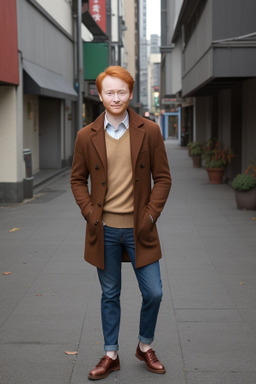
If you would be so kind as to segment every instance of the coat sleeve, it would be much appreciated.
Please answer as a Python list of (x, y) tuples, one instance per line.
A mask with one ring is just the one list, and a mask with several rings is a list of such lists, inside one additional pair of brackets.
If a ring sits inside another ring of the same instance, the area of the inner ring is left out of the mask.
[(146, 212), (151, 215), (154, 221), (155, 222), (160, 215), (163, 209), (165, 204), (168, 197), (172, 182), (167, 156), (164, 143), (161, 132), (159, 126), (154, 126), (155, 129), (151, 131), (150, 140), (150, 146), (151, 170), (153, 182), (153, 187), (151, 192), (149, 201), (146, 208)]
[(79, 131), (77, 137), (75, 146), (74, 155), (72, 166), (71, 177), (71, 188), (76, 201), (81, 210), (82, 215), (86, 218), (88, 214), (93, 208), (93, 204), (92, 204), (88, 187), (89, 170), (85, 155), (85, 150), (84, 135), (82, 135), (82, 131)]

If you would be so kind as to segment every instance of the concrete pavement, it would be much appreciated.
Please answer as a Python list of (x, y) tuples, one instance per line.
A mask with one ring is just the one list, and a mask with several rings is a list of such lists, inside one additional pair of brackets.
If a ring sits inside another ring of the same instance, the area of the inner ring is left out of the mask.
[[(173, 186), (165, 209), (158, 222), (158, 226), (163, 252), (161, 263), (164, 295), (159, 317), (154, 347), (167, 369), (166, 375), (155, 375), (146, 370), (144, 364), (135, 358), (139, 318), (140, 296), (134, 274), (129, 264), (123, 264), (122, 319), (120, 334), (120, 351), (121, 369), (101, 382), (108, 383), (229, 384), (256, 384), (256, 230), (255, 211), (237, 211), (232, 189), (227, 185), (209, 185), (205, 169), (194, 169), (185, 149), (178, 146), (176, 141), (167, 141), (166, 145), (173, 179)], [(21, 204), (1, 207), (0, 215), (0, 384), (79, 384), (91, 382), (87, 379), (88, 372), (98, 361), (103, 352), (103, 342), (100, 319), (100, 291), (95, 268), (83, 261), (83, 248), (85, 224), (75, 203), (69, 187), (69, 170), (38, 192), (34, 199)], [(79, 352), (74, 356), (65, 352)]]

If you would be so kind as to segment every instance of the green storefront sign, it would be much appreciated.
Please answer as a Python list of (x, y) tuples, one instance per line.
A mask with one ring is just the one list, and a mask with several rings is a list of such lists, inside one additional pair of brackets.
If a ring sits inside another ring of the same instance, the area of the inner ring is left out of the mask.
[(108, 43), (91, 43), (83, 42), (83, 50), (84, 72), (84, 80), (95, 80), (100, 72), (104, 71), (108, 66)]

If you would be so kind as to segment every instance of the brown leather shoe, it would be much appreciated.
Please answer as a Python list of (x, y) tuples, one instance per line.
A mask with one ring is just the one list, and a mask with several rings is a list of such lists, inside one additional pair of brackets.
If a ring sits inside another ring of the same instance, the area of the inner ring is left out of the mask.
[(105, 378), (113, 371), (116, 371), (120, 369), (120, 363), (118, 355), (115, 361), (106, 355), (105, 355), (96, 366), (96, 367), (89, 372), (89, 374), (88, 378), (92, 380), (97, 380)]
[(139, 344), (138, 344), (136, 352), (136, 355), (135, 355), (139, 360), (144, 361), (148, 370), (154, 373), (160, 374), (164, 374), (166, 371), (164, 367), (161, 363), (157, 358), (154, 351), (153, 352), (152, 348), (150, 349), (146, 352), (145, 353), (140, 350)]

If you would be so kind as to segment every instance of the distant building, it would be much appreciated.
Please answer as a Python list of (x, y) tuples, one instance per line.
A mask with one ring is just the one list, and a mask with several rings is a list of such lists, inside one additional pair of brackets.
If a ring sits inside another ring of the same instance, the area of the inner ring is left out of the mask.
[(151, 34), (150, 37), (150, 54), (160, 54), (160, 41), (161, 39), (159, 35), (155, 34)]
[(161, 65), (160, 42), (160, 36), (153, 33), (150, 37), (149, 53), (148, 70), (148, 109), (151, 113), (155, 114), (159, 114), (160, 110), (160, 94), (161, 72)]
[(148, 109), (148, 53), (147, 30), (147, 4), (146, 0), (139, 0), (139, 26), (140, 46), (139, 50), (140, 70), (139, 69), (140, 75), (140, 101), (142, 105), (142, 108), (144, 111)]
[(126, 69), (130, 72), (133, 77), (135, 81), (133, 94), (133, 98), (130, 102), (130, 106), (138, 112), (140, 111), (140, 107), (139, 90), (140, 86), (139, 79), (140, 74), (139, 73), (139, 19), (138, 15), (139, 9), (139, 0), (125, 0), (124, 3), (125, 25), (126, 27), (124, 34), (124, 60), (123, 64)]

